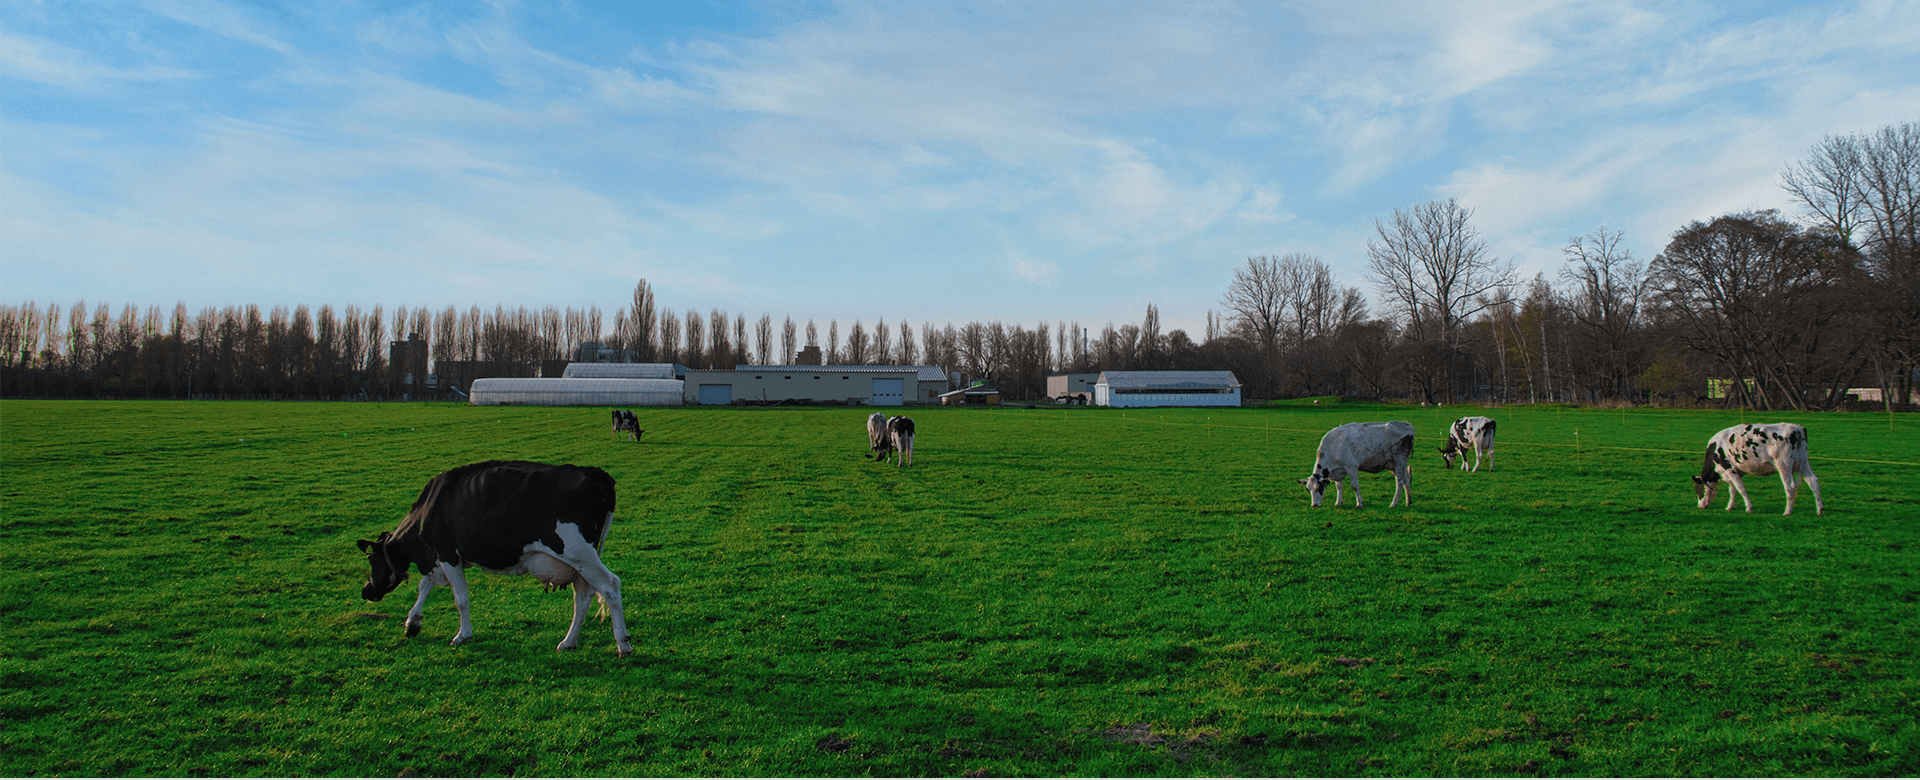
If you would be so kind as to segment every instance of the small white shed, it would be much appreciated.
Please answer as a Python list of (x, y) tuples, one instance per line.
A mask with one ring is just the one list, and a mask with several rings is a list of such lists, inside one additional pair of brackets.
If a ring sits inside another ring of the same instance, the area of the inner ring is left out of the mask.
[(1214, 406), (1237, 407), (1241, 405), (1241, 385), (1231, 371), (1107, 371), (1102, 373), (1093, 388), (1095, 405), (1123, 408), (1179, 406), (1191, 407)]
[(670, 406), (683, 404), (684, 382), (675, 379), (559, 378), (484, 378), (474, 380), (469, 395), (470, 405), (589, 406)]

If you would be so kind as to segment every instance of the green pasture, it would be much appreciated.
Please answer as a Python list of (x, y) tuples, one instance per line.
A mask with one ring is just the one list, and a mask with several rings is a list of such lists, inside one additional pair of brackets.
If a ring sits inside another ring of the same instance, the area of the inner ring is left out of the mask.
[[(964, 775), (1920, 775), (1920, 418), (1888, 415), (1388, 406), (1322, 400), (1231, 410), (917, 409), (917, 465), (905, 470), (865, 460), (864, 409), (641, 409), (642, 443), (612, 440), (605, 409), (394, 404), (0, 402), (0, 585), (0, 775), (333, 776)], [(621, 578), (637, 653), (617, 658), (606, 623), (589, 623), (580, 651), (556, 653), (572, 604), (529, 579), (473, 575), (474, 642), (448, 647), (457, 622), (449, 593), (436, 593), (418, 639), (402, 635), (412, 584), (377, 604), (358, 598), (366, 567), (353, 542), (393, 528), (427, 479), (445, 468), (493, 457), (600, 465), (620, 480), (620, 511), (604, 559)], [(1690, 483), (1708, 435), (1741, 420), (1806, 424), (1828, 511), (1819, 517), (1808, 493), (1787, 518), (1777, 478), (1750, 478), (1756, 512), (1696, 509)], [(1390, 477), (1365, 477), (1366, 507), (1310, 508), (1301, 485), (1320, 434), (1340, 422), (1404, 418), (1418, 427), (1412, 508), (1386, 508)], [(1443, 472), (1435, 451), (1450, 420), (1485, 413), (1500, 421), (1498, 466), (1488, 473)]]

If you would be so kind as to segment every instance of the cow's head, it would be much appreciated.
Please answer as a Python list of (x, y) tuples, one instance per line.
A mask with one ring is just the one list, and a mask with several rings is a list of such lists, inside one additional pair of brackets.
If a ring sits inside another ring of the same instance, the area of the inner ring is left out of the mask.
[[(1444, 468), (1450, 470), (1454, 467), (1455, 459), (1462, 454), (1461, 448), (1457, 447), (1455, 441), (1450, 438), (1445, 446), (1438, 448), (1438, 451), (1442, 457)], [(1462, 463), (1464, 466), (1464, 458), (1461, 458)]]
[(1307, 478), (1298, 480), (1299, 483), (1305, 485), (1309, 491), (1310, 497), (1310, 506), (1315, 507), (1321, 506), (1325, 488), (1335, 480), (1329, 479), (1328, 472), (1325, 468), (1316, 466), (1314, 472)]
[(364, 599), (371, 602), (377, 602), (404, 583), (407, 578), (406, 562), (395, 563), (392, 557), (389, 543), (393, 532), (383, 532), (376, 541), (358, 540), (358, 548), (367, 554), (370, 567), (369, 577), (363, 587), (362, 594)]
[(1692, 477), (1699, 508), (1706, 509), (1713, 501), (1716, 493), (1719, 480), (1709, 480), (1698, 475)]

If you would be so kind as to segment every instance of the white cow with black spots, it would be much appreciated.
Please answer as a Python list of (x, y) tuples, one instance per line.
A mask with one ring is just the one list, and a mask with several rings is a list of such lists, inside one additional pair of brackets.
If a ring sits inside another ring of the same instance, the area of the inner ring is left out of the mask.
[(1726, 509), (1731, 511), (1736, 496), (1745, 501), (1747, 513), (1753, 512), (1752, 502), (1741, 479), (1742, 475), (1779, 474), (1786, 496), (1785, 516), (1792, 514), (1798, 490), (1796, 478), (1803, 479), (1814, 493), (1817, 514), (1824, 514), (1824, 504), (1819, 492), (1819, 481), (1810, 466), (1805, 429), (1796, 423), (1735, 425), (1716, 433), (1707, 443), (1701, 473), (1693, 478), (1699, 507), (1705, 510), (1714, 499), (1718, 483), (1725, 480), (1732, 487)]
[(1471, 416), (1457, 420), (1450, 428), (1446, 444), (1439, 449), (1445, 468), (1452, 470), (1456, 457), (1460, 460), (1461, 467), (1465, 468), (1464, 456), (1470, 449), (1475, 456), (1475, 462), (1470, 470), (1475, 472), (1479, 469), (1483, 452), (1490, 471), (1493, 467), (1496, 420), (1482, 416)]
[(1311, 506), (1321, 506), (1325, 487), (1331, 483), (1336, 489), (1335, 507), (1343, 500), (1341, 480), (1348, 480), (1354, 489), (1356, 509), (1362, 505), (1357, 474), (1391, 471), (1395, 479), (1395, 490), (1388, 506), (1393, 507), (1404, 497), (1406, 506), (1410, 506), (1410, 458), (1416, 429), (1409, 423), (1404, 421), (1349, 423), (1332, 429), (1324, 436), (1316, 453), (1316, 461), (1309, 477), (1298, 481), (1309, 489)]

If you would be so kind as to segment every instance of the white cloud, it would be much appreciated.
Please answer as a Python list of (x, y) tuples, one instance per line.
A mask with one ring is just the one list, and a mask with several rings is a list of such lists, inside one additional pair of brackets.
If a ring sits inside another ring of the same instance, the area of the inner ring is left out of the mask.
[(194, 74), (184, 69), (154, 66), (132, 69), (111, 67), (98, 61), (87, 53), (53, 42), (0, 30), (0, 75), (23, 79), (72, 90), (87, 90), (109, 81), (149, 81), (191, 78)]
[(1060, 271), (1059, 265), (1051, 261), (1035, 258), (1018, 251), (1009, 251), (1010, 268), (1015, 275), (1029, 282), (1038, 283), (1050, 283)]

